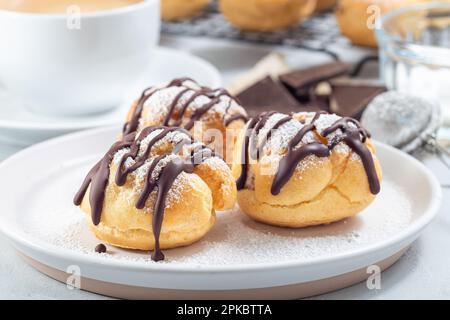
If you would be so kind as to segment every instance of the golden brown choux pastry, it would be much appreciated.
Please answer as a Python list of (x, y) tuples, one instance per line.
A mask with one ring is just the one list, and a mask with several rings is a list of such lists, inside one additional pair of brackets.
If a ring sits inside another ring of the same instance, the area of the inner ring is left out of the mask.
[(245, 125), (247, 118), (246, 112), (230, 94), (224, 89), (212, 89), (201, 86), (191, 79), (181, 78), (164, 84), (147, 89), (133, 105), (128, 113), (127, 122), (124, 128), (124, 135), (147, 126), (157, 125), (180, 126), (191, 132), (196, 140), (201, 141), (214, 149), (216, 153), (230, 163), (237, 134)]
[(237, 181), (239, 205), (242, 211), (255, 220), (271, 225), (295, 228), (331, 223), (357, 214), (369, 205), (380, 191), (381, 169), (368, 133), (362, 128), (356, 120), (322, 112), (318, 113), (301, 113), (290, 115), (273, 112), (267, 112), (249, 121), (239, 140), (236, 150), (236, 160), (233, 166), (233, 173)]
[(240, 29), (250, 31), (272, 31), (297, 25), (302, 19), (310, 15), (315, 10), (316, 0), (229, 0), (220, 0), (220, 10), (231, 24)]
[(336, 16), (339, 27), (343, 35), (350, 39), (353, 44), (371, 47), (377, 47), (377, 42), (374, 29), (376, 18), (392, 10), (419, 3), (427, 2), (430, 0), (339, 0), (336, 12)]
[(236, 185), (230, 169), (226, 163), (203, 144), (194, 141), (188, 132), (180, 128), (172, 128), (161, 126), (153, 126), (127, 135), (121, 140), (115, 143), (102, 159), (89, 172), (74, 200), (75, 205), (79, 205), (88, 218), (90, 228), (97, 238), (117, 247), (144, 250), (154, 250), (152, 258), (157, 261), (165, 258), (160, 249), (174, 248), (188, 245), (202, 238), (214, 226), (216, 210), (225, 210), (234, 207), (236, 199)]
[(179, 20), (192, 17), (197, 15), (201, 13), (211, 2), (211, 0), (161, 0), (161, 11), (162, 19), (166, 21), (170, 21)]
[(337, 1), (338, 0), (317, 0), (316, 11), (317, 12), (328, 10), (332, 8), (336, 5)]

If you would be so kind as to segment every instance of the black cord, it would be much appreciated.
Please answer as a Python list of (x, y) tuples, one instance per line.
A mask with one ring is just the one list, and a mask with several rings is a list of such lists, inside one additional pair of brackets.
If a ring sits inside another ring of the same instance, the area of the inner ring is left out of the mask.
[(295, 46), (302, 49), (311, 51), (316, 52), (320, 52), (329, 55), (332, 59), (336, 61), (340, 61), (341, 60), (338, 54), (332, 51), (325, 48), (318, 48), (310, 47), (306, 45), (300, 44), (296, 44)]
[(379, 60), (378, 56), (374, 55), (375, 56), (367, 56), (363, 58), (356, 64), (354, 68), (350, 74), (351, 77), (355, 77), (359, 76), (362, 70), (363, 70), (367, 63), (372, 62), (378, 62)]

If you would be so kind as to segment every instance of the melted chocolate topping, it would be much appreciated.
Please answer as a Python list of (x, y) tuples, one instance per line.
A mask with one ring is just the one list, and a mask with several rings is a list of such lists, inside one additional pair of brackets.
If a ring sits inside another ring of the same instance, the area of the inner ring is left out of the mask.
[[(205, 96), (211, 99), (211, 101), (201, 106), (193, 112), (188, 121), (184, 126), (185, 129), (190, 130), (194, 126), (195, 122), (200, 120), (204, 115), (218, 103), (219, 103), (222, 96), (228, 96), (233, 99), (229, 93), (224, 89), (211, 89), (206, 87), (202, 87), (196, 91), (183, 103), (178, 112), (174, 112), (180, 100), (189, 92), (195, 91), (193, 89), (187, 88), (180, 91), (174, 98), (168, 107), (168, 111), (162, 122), (163, 126), (170, 126), (177, 127), (181, 126), (187, 110), (191, 103), (201, 96)], [(172, 87), (181, 87), (185, 81), (195, 82), (191, 79), (187, 78), (181, 78), (179, 79), (175, 79), (166, 86), (158, 89), (148, 88), (142, 94), (138, 102), (130, 121), (126, 123), (123, 130), (123, 134), (126, 135), (137, 130), (139, 125), (139, 119), (141, 118), (145, 102), (158, 91)], [(234, 114), (223, 121), (227, 127), (231, 122), (239, 120), (246, 122), (247, 118), (245, 114)], [(227, 114), (231, 105), (231, 99), (230, 103), (224, 114)]]
[[(142, 114), (144, 107), (145, 102), (155, 93), (159, 90), (150, 91), (154, 88), (153, 87), (149, 87), (142, 92), (141, 96), (138, 101), (136, 106), (132, 117), (130, 121), (125, 124), (123, 130), (123, 134), (124, 136), (130, 133), (137, 131), (139, 124), (139, 120)], [(166, 87), (159, 89), (160, 90), (173, 86), (181, 86), (184, 81), (192, 80), (188, 78), (181, 78), (179, 79), (175, 79), (170, 82)], [(150, 94), (146, 92), (151, 91)]]
[[(377, 195), (380, 191), (380, 183), (374, 163), (372, 154), (364, 143), (370, 135), (360, 124), (357, 120), (350, 118), (344, 117), (322, 132), (323, 136), (326, 136), (340, 129), (344, 132), (342, 135), (338, 135), (334, 140), (330, 142), (329, 147), (331, 150), (337, 146), (341, 142), (345, 142), (354, 152), (358, 154), (361, 159), (367, 175), (371, 193)], [(349, 125), (353, 123), (353, 127)]]
[(261, 129), (265, 126), (270, 117), (277, 113), (274, 111), (270, 111), (272, 112), (265, 112), (261, 114), (258, 121), (252, 131), (250, 139), (250, 157), (251, 155), (252, 159), (256, 159), (259, 158), (258, 150), (259, 150), (258, 146), (257, 145), (257, 138)]
[(194, 168), (191, 162), (186, 162), (179, 159), (168, 163), (160, 174), (159, 178), (154, 181), (150, 178), (158, 163), (168, 155), (162, 155), (154, 160), (145, 179), (144, 188), (136, 204), (136, 208), (143, 209), (147, 200), (151, 193), (156, 187), (158, 191), (153, 214), (152, 226), (155, 239), (155, 245), (152, 257), (154, 261), (164, 260), (164, 255), (160, 249), (160, 245), (159, 240), (163, 221), (167, 195), (177, 177), (183, 172), (192, 173)]
[(78, 206), (82, 201), (90, 184), (91, 187), (89, 197), (91, 208), (92, 221), (96, 226), (100, 223), (106, 187), (109, 181), (110, 165), (114, 157), (115, 153), (124, 148), (130, 147), (134, 140), (135, 136), (134, 134), (130, 134), (122, 138), (124, 139), (113, 144), (113, 145), (104, 156), (89, 172), (74, 198), (74, 204)]
[(302, 147), (295, 149), (295, 148), (302, 140), (307, 133), (316, 129), (313, 121), (312, 123), (304, 126), (294, 137), (289, 143), (287, 155), (280, 161), (278, 170), (274, 178), (271, 189), (271, 193), (274, 195), (278, 195), (281, 191), (282, 187), (290, 180), (299, 162), (311, 155), (314, 155), (318, 157), (327, 157), (330, 155), (330, 151), (327, 146), (316, 142), (303, 145)]
[[(160, 249), (159, 241), (162, 225), (167, 195), (177, 177), (183, 172), (192, 173), (195, 166), (201, 164), (208, 158), (215, 156), (212, 150), (203, 145), (193, 148), (189, 157), (184, 160), (179, 156), (162, 167), (157, 178), (152, 177), (160, 162), (171, 154), (178, 154), (182, 149), (184, 145), (193, 143), (193, 139), (186, 130), (179, 128), (170, 128), (162, 126), (144, 128), (136, 139), (136, 133), (127, 134), (121, 141), (115, 143), (101, 160), (90, 170), (81, 187), (73, 199), (76, 206), (81, 204), (90, 184), (91, 187), (89, 197), (92, 216), (92, 222), (96, 225), (100, 224), (106, 188), (109, 182), (110, 167), (116, 153), (123, 148), (130, 148), (128, 152), (123, 155), (118, 166), (114, 182), (119, 186), (125, 185), (128, 175), (144, 165), (150, 157), (152, 147), (171, 132), (177, 131), (185, 134), (187, 138), (176, 144), (173, 148), (171, 153), (161, 155), (153, 159), (146, 175), (143, 188), (136, 204), (136, 209), (143, 209), (152, 191), (157, 190), (157, 196), (153, 211), (152, 227), (155, 240), (155, 248), (151, 259), (156, 261), (163, 260), (164, 256)], [(148, 143), (145, 150), (141, 150), (141, 144), (153, 131), (161, 130)], [(127, 158), (135, 161), (133, 165), (126, 167)]]
[(238, 113), (237, 113), (230, 116), (224, 121), (225, 125), (225, 126), (229, 126), (232, 122), (242, 120), (240, 121), (246, 122), (248, 121), (248, 117), (246, 115)]
[[(333, 149), (340, 143), (344, 142), (355, 152), (360, 156), (368, 178), (371, 194), (377, 194), (380, 190), (380, 185), (372, 155), (365, 143), (370, 134), (360, 125), (358, 121), (351, 118), (342, 118), (326, 129), (322, 132), (323, 138), (340, 129), (343, 133), (331, 141), (327, 145), (317, 142), (310, 143), (297, 147), (308, 132), (316, 131), (315, 122), (324, 114), (328, 114), (324, 110), (316, 113), (311, 122), (301, 128), (288, 144), (287, 153), (281, 160), (272, 184), (271, 191), (272, 195), (278, 195), (294, 173), (297, 166), (300, 162), (310, 155), (314, 155), (318, 157), (328, 157)], [(294, 118), (291, 116), (286, 116), (277, 121), (274, 125), (262, 139), (258, 146), (257, 142), (259, 131), (264, 127), (269, 119), (275, 112), (262, 113), (259, 117), (251, 119), (247, 127), (242, 148), (242, 163), (241, 174), (236, 183), (238, 190), (244, 189), (248, 173), (249, 154), (255, 160), (259, 159), (261, 153), (265, 145), (270, 139), (273, 133), (283, 125)]]
[(257, 118), (252, 118), (248, 124), (247, 127), (245, 134), (244, 141), (242, 145), (242, 156), (241, 173), (239, 177), (236, 182), (237, 188), (239, 190), (241, 190), (245, 188), (245, 184), (247, 180), (248, 171), (249, 153), (249, 149), (250, 135), (256, 124), (258, 123), (259, 119)]

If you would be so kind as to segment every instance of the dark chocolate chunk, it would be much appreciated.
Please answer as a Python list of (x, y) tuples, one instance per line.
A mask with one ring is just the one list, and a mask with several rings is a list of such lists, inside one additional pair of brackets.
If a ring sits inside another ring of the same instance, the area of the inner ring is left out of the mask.
[(318, 96), (314, 97), (309, 104), (308, 103), (309, 109), (305, 111), (309, 111), (312, 110), (314, 111), (318, 111), (322, 110), (323, 111), (330, 112), (330, 100), (328, 96)]
[(308, 105), (316, 108), (323, 111), (330, 112), (330, 97), (331, 87), (332, 86), (327, 83), (327, 89), (329, 89), (329, 91), (325, 92), (320, 92), (319, 88), (319, 85), (311, 88), (310, 92)]
[(292, 71), (279, 77), (282, 83), (297, 96), (301, 97), (309, 93), (309, 88), (323, 81), (329, 80), (340, 76), (349, 74), (351, 71), (351, 65), (341, 62), (334, 62), (318, 65), (310, 68)]
[(284, 113), (297, 112), (304, 111), (305, 108), (290, 94), (286, 88), (279, 83), (274, 81), (271, 77), (267, 77), (262, 80), (254, 84), (250, 87), (238, 94), (237, 97), (239, 101), (247, 111), (250, 117), (254, 117), (265, 111), (275, 110)]
[(332, 92), (330, 100), (330, 111), (344, 117), (351, 117), (359, 120), (363, 112), (367, 106), (375, 97), (384, 92), (388, 89), (382, 85), (370, 84), (362, 82), (349, 81), (332, 82)]

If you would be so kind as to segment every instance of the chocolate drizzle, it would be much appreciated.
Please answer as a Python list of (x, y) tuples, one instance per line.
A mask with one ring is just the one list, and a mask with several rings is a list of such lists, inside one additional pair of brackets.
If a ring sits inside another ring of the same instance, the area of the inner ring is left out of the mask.
[(101, 160), (91, 169), (74, 198), (74, 204), (78, 206), (82, 201), (90, 184), (91, 187), (89, 197), (91, 208), (92, 221), (96, 226), (100, 223), (106, 187), (109, 181), (110, 165), (114, 157), (115, 153), (124, 148), (130, 147), (134, 140), (135, 134), (129, 134), (123, 138), (123, 140), (117, 142), (112, 146)]
[[(205, 114), (220, 102), (222, 96), (226, 96), (230, 97), (230, 103), (225, 112), (224, 119), (224, 123), (227, 127), (233, 121), (241, 120), (246, 122), (247, 118), (245, 114), (239, 113), (230, 115), (228, 118), (225, 117), (230, 109), (232, 97), (225, 89), (211, 89), (207, 87), (201, 87), (197, 90), (186, 87), (175, 96), (168, 107), (168, 111), (161, 123), (165, 126), (170, 126), (177, 127), (182, 126), (183, 121), (186, 117), (186, 112), (188, 108), (198, 97), (203, 96), (207, 97), (211, 100), (194, 110), (184, 126), (185, 129), (190, 130), (194, 126), (195, 122), (200, 120)], [(138, 101), (135, 109), (130, 121), (126, 123), (123, 130), (123, 134), (125, 135), (138, 130), (139, 124), (139, 119), (141, 118), (145, 103), (148, 99), (158, 91), (172, 87), (181, 87), (187, 80), (195, 83), (192, 79), (186, 78), (172, 80), (166, 87), (156, 88), (149, 88), (144, 91)], [(191, 96), (180, 106), (179, 110), (176, 110), (181, 99), (189, 92), (193, 92)]]
[[(137, 209), (144, 209), (147, 201), (153, 191), (157, 190), (157, 195), (153, 210), (152, 228), (155, 239), (155, 248), (151, 259), (156, 261), (163, 260), (164, 256), (160, 249), (159, 240), (163, 221), (167, 195), (177, 177), (182, 173), (192, 173), (196, 165), (203, 163), (207, 159), (216, 155), (213, 151), (201, 144), (192, 147), (190, 155), (186, 157), (178, 156), (168, 161), (165, 165), (159, 166), (163, 160), (172, 155), (178, 155), (186, 144), (193, 144), (193, 140), (187, 131), (181, 128), (171, 128), (162, 126), (144, 128), (136, 139), (136, 133), (127, 134), (121, 141), (115, 143), (101, 160), (89, 172), (82, 185), (74, 198), (74, 205), (81, 205), (90, 184), (91, 187), (89, 197), (93, 225), (100, 224), (106, 188), (109, 182), (110, 167), (116, 153), (125, 148), (131, 149), (123, 155), (118, 166), (114, 182), (119, 186), (125, 185), (129, 174), (146, 164), (148, 160), (152, 160), (144, 181), (144, 186), (135, 205)], [(151, 152), (153, 147), (170, 133), (176, 131), (187, 136), (175, 145), (171, 152), (151, 158)], [(158, 130), (160, 130), (148, 143), (143, 151), (141, 144), (149, 135)], [(132, 165), (125, 166), (128, 159), (135, 161)], [(157, 167), (161, 167), (160, 171), (156, 172)]]
[(242, 120), (240, 121), (246, 122), (248, 121), (248, 117), (246, 115), (238, 113), (237, 113), (230, 116), (224, 121), (225, 125), (225, 126), (229, 126), (232, 122)]
[[(370, 134), (361, 126), (357, 120), (350, 118), (341, 118), (328, 128), (324, 129), (321, 135), (325, 138), (332, 133), (341, 130), (342, 134), (337, 135), (328, 145), (318, 142), (309, 143), (298, 146), (308, 132), (313, 132), (317, 133), (316, 123), (320, 116), (328, 113), (324, 111), (317, 112), (309, 124), (305, 124), (289, 142), (286, 155), (280, 161), (279, 166), (274, 178), (271, 189), (272, 195), (278, 195), (294, 173), (298, 164), (307, 157), (311, 155), (319, 157), (326, 157), (330, 156), (331, 152), (339, 143), (343, 142), (347, 144), (354, 152), (360, 156), (367, 175), (371, 193), (376, 195), (380, 190), (380, 185), (377, 173), (371, 153), (365, 144), (367, 138), (370, 138)], [(241, 172), (240, 176), (236, 181), (238, 190), (244, 189), (247, 180), (248, 172), (249, 154), (254, 160), (258, 160), (263, 149), (274, 133), (283, 125), (294, 118), (291, 116), (286, 116), (277, 121), (268, 131), (258, 144), (259, 132), (266, 124), (270, 117), (277, 112), (266, 112), (255, 118), (250, 121), (247, 127), (242, 147)]]
[(258, 118), (252, 118), (248, 124), (246, 130), (244, 138), (244, 141), (242, 145), (242, 150), (241, 169), (241, 173), (236, 182), (237, 187), (238, 191), (245, 188), (245, 184), (247, 180), (248, 171), (249, 153), (249, 149), (250, 135), (259, 120)]
[(265, 126), (270, 117), (277, 113), (274, 111), (270, 111), (272, 112), (265, 112), (261, 114), (258, 121), (253, 129), (253, 130), (250, 137), (250, 157), (251, 155), (252, 159), (256, 159), (259, 158), (259, 151), (258, 153), (259, 148), (257, 144), (258, 143), (257, 139), (261, 129)]
[[(360, 123), (356, 120), (348, 117), (344, 117), (322, 132), (322, 136), (326, 136), (338, 130), (342, 130), (343, 134), (338, 136), (330, 142), (329, 147), (331, 150), (336, 147), (339, 143), (343, 142), (347, 144), (354, 152), (358, 154), (361, 159), (367, 175), (371, 193), (377, 195), (380, 191), (380, 184), (379, 180), (373, 159), (372, 154), (365, 144), (367, 138), (370, 138), (370, 134), (365, 129), (361, 127)], [(353, 127), (349, 125), (353, 123)]]
[(271, 193), (274, 195), (278, 195), (281, 191), (282, 187), (287, 183), (292, 176), (299, 162), (311, 155), (314, 155), (318, 157), (327, 157), (330, 155), (330, 151), (327, 146), (316, 142), (306, 144), (296, 149), (295, 148), (302, 140), (307, 133), (315, 130), (314, 120), (312, 123), (304, 126), (294, 137), (288, 144), (288, 151), (286, 156), (282, 158), (279, 164), (278, 170), (274, 178), (271, 189)]
[[(156, 143), (165, 137), (171, 132), (178, 131), (185, 133), (186, 135), (190, 137), (188, 132), (178, 128), (170, 128), (162, 126), (154, 126), (143, 129), (136, 141), (132, 146), (129, 151), (123, 156), (118, 167), (116, 175), (115, 181), (118, 186), (123, 186), (126, 182), (128, 174), (134, 171), (140, 167), (145, 163), (149, 156), (152, 148)], [(162, 131), (156, 135), (148, 144), (145, 150), (141, 156), (138, 156), (142, 141), (153, 132), (158, 130)], [(136, 161), (131, 167), (125, 168), (125, 161), (130, 158)], [(183, 140), (180, 144), (181, 146), (187, 143), (192, 143), (191, 137), (188, 141)], [(174, 150), (180, 148), (177, 145)]]
[(155, 159), (152, 164), (145, 179), (144, 188), (136, 204), (136, 208), (143, 209), (148, 198), (153, 190), (158, 189), (157, 198), (155, 203), (152, 223), (152, 227), (155, 239), (155, 245), (152, 257), (154, 261), (164, 260), (164, 255), (160, 249), (160, 245), (159, 241), (164, 215), (164, 211), (166, 203), (166, 198), (169, 191), (177, 177), (183, 172), (192, 173), (194, 168), (191, 162), (183, 161), (179, 159), (169, 162), (164, 168), (160, 174), (159, 178), (154, 181), (151, 176), (157, 165), (161, 161), (168, 155), (162, 155)]
[[(139, 120), (142, 114), (144, 107), (145, 102), (155, 93), (160, 90), (173, 86), (180, 86), (186, 81), (193, 81), (188, 78), (178, 78), (180, 79), (175, 79), (170, 82), (167, 86), (160, 89), (153, 90), (153, 87), (149, 87), (142, 92), (141, 96), (138, 101), (133, 114), (130, 121), (125, 124), (123, 130), (123, 134), (124, 136), (136, 131), (137, 131), (139, 124)], [(172, 104), (176, 105), (176, 101)]]

